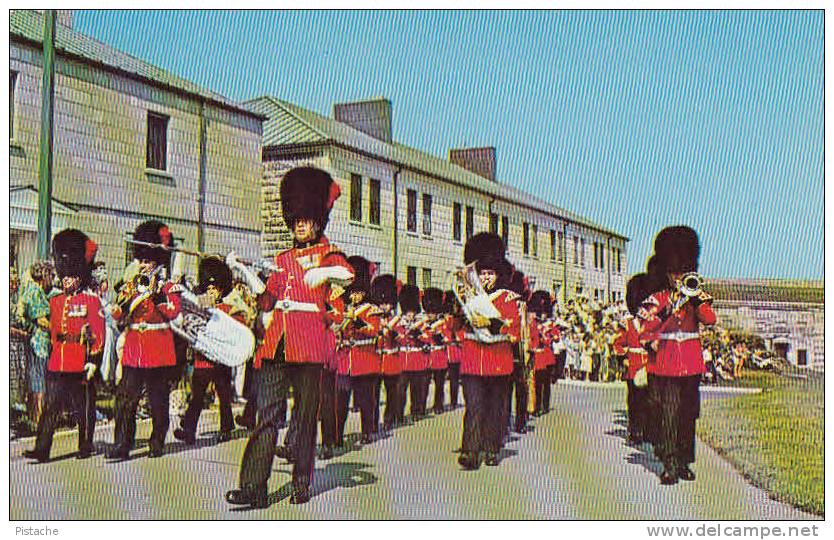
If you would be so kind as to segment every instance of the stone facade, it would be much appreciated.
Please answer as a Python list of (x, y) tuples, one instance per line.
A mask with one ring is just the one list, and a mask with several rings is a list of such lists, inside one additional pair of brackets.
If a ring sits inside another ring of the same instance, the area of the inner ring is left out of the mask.
[[(120, 275), (129, 253), (123, 238), (140, 222), (151, 217), (167, 222), (179, 242), (186, 248), (225, 253), (233, 249), (248, 257), (260, 256), (261, 135), (263, 119), (243, 109), (226, 107), (199, 96), (59, 51), (56, 57), (53, 156), (53, 199), (73, 210), (58, 223), (53, 219), (53, 235), (64, 226), (80, 228), (99, 243), (98, 259), (106, 262), (112, 275)], [(38, 46), (11, 33), (10, 68), (14, 78), (14, 126), (10, 138), (10, 185), (38, 187), (38, 161), (41, 113), (42, 53)], [(148, 112), (167, 116), (166, 170), (147, 168)], [(21, 230), (17, 258), (21, 268), (33, 258), (31, 232)], [(191, 273), (197, 268), (195, 258), (187, 258)]]

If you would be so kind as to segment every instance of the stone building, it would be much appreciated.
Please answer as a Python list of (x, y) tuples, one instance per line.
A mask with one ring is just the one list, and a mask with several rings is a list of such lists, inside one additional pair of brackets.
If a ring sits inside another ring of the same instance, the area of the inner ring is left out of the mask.
[(494, 148), (451, 149), (448, 161), (392, 141), (392, 103), (384, 99), (335, 105), (332, 119), (269, 96), (248, 101), (249, 108), (267, 118), (264, 124), (263, 157), (264, 164), (263, 193), (263, 254), (271, 254), (289, 245), (289, 235), (280, 215), (278, 190), (280, 178), (287, 169), (307, 163), (328, 170), (340, 185), (343, 195), (334, 208), (327, 235), (349, 255), (360, 254), (377, 263), (380, 273), (393, 273), (403, 281), (446, 288), (450, 270), (462, 264), (463, 246), (468, 238), (479, 231), (491, 231), (503, 235), (508, 246), (508, 257), (527, 275), (535, 280), (535, 287), (551, 291), (562, 300), (580, 294), (603, 301), (623, 298), (626, 268), (626, 237), (507, 185), (496, 178), (496, 152)]
[[(260, 256), (261, 137), (262, 117), (235, 103), (84, 35), (63, 24), (56, 24), (55, 90), (54, 95), (53, 235), (65, 227), (79, 227), (99, 243), (99, 259), (106, 262), (113, 276), (120, 273), (130, 253), (123, 239), (140, 221), (153, 217), (166, 221), (179, 242), (188, 248), (223, 253), (233, 249), (248, 257)], [(38, 165), (42, 99), (42, 15), (34, 10), (10, 12), (10, 256), (24, 270), (36, 255)], [(58, 22), (71, 23), (72, 17), (58, 17)]]
[(824, 371), (824, 290), (822, 281), (760, 280), (709, 280), (706, 288), (715, 298), (714, 306), (720, 322), (723, 326), (757, 334), (765, 339), (766, 345), (793, 365)]

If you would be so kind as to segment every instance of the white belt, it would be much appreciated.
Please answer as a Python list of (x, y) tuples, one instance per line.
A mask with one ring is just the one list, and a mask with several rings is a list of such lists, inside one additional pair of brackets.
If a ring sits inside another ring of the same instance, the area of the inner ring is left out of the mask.
[(423, 352), (423, 349), (418, 347), (401, 347), (399, 352), (405, 352), (412, 353)]
[(445, 346), (431, 346), (430, 349), (430, 351), (434, 351), (443, 350), (445, 349)]
[(647, 354), (647, 352), (644, 348), (640, 348), (631, 347), (627, 348), (626, 347), (626, 352), (636, 354)]
[(381, 352), (384, 354), (388, 355), (397, 354), (399, 351), (399, 349), (393, 349), (389, 350), (387, 349), (383, 349)]
[(314, 303), (300, 302), (286, 299), (277, 301), (275, 305), (275, 309), (286, 312), (306, 312), (317, 313), (320, 311), (318, 305)]
[(509, 335), (501, 334), (494, 336), (490, 339), (486, 340), (482, 340), (478, 335), (470, 333), (466, 333), (464, 338), (481, 343), (490, 344), (505, 342), (510, 340)]
[(668, 333), (664, 333), (659, 336), (661, 340), (675, 341), (680, 342), (696, 339), (699, 339), (700, 335), (696, 332), (685, 332), (677, 331), (679, 332)]
[(370, 339), (358, 340), (349, 342), (348, 345), (352, 347), (368, 345), (374, 345), (376, 340), (372, 338)]
[(163, 330), (171, 328), (169, 323), (142, 323), (136, 323), (130, 324), (129, 328), (141, 332), (157, 330)]

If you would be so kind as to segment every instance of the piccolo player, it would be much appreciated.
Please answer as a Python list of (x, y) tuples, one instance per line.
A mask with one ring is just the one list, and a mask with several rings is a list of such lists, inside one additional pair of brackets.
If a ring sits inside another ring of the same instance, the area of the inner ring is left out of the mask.
[(271, 472), (278, 432), (282, 377), (286, 375), (293, 389), (294, 404), (293, 415), (297, 417), (297, 435), (294, 442), (294, 458), (291, 504), (300, 504), (309, 501), (314, 465), (322, 366), (334, 353), (335, 337), (329, 326), (327, 307), (333, 284), (343, 288), (353, 280), (353, 272), (342, 253), (329, 243), (324, 234), (332, 207), (340, 193), (339, 188), (327, 172), (314, 168), (303, 167), (290, 170), (283, 178), (280, 188), (283, 217), (294, 237), (294, 246), (275, 257), (276, 271), (272, 272), (265, 286), (250, 269), (238, 262), (234, 252), (227, 257), (227, 263), (244, 277), (252, 290), (258, 295), (259, 308), (263, 311), (275, 310), (271, 325), (279, 324), (279, 339), (274, 358), (264, 360), (259, 373), (259, 405), (258, 424), (251, 434), (242, 459), (239, 487), (226, 493), (227, 503), (262, 508), (268, 506), (267, 485)]
[(98, 297), (87, 290), (91, 282), (91, 270), (97, 249), (96, 244), (80, 231), (66, 228), (53, 238), (52, 247), (56, 270), (64, 291), (50, 299), (50, 316), (51, 352), (47, 366), (44, 410), (39, 420), (34, 450), (25, 452), (25, 456), (41, 462), (48, 461), (54, 434), (62, 409), (70, 405), (79, 425), (77, 458), (82, 459), (88, 458), (93, 452), (93, 438), (95, 426), (95, 400), (94, 375), (100, 363), (105, 331), (103, 315)]

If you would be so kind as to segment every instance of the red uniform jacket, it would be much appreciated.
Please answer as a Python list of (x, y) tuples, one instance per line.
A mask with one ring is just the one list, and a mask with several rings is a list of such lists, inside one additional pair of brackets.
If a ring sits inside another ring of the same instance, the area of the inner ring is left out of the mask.
[(624, 320), (626, 326), (625, 330), (621, 329), (614, 343), (615, 350), (618, 355), (626, 355), (628, 359), (628, 366), (625, 378), (632, 381), (637, 372), (648, 363), (648, 355), (645, 349), (640, 342), (640, 324), (638, 319), (629, 317)]
[[(88, 345), (90, 355), (95, 355), (101, 352), (104, 343), (105, 325), (99, 297), (86, 292), (82, 292), (70, 295), (62, 293), (50, 299), (50, 329), (52, 346), (47, 368), (51, 372), (77, 373), (83, 371), (84, 364), (88, 362), (87, 351)], [(81, 331), (86, 324), (89, 329), (92, 340), (86, 346)]]
[(404, 334), (402, 335), (400, 353), (403, 365), (403, 371), (408, 372), (414, 372), (428, 370), (430, 362), (430, 355), (429, 351), (431, 344), (431, 340), (428, 331), (428, 324), (423, 314), (416, 314), (412, 320), (403, 319), (403, 326)]
[[(113, 314), (115, 319), (127, 322), (125, 333), (122, 363), (124, 367), (141, 368), (155, 368), (176, 366), (176, 358), (174, 348), (173, 333), (168, 323), (180, 314), (180, 295), (172, 290), (174, 283), (166, 283), (163, 287), (160, 295), (137, 295), (131, 302), (127, 314), (117, 309)], [(157, 304), (155, 300), (155, 296), (164, 300)]]
[(681, 377), (701, 374), (705, 372), (699, 333), (699, 323), (712, 326), (716, 321), (716, 316), (709, 302), (700, 304), (697, 308), (690, 302), (685, 303), (683, 307), (665, 320), (661, 320), (660, 315), (670, 304), (670, 291), (666, 290), (654, 294), (645, 301), (638, 312), (640, 320), (639, 342), (648, 350), (652, 342), (657, 342), (657, 350), (647, 368), (648, 372), (659, 376), (672, 377)]
[(555, 364), (555, 357), (552, 347), (555, 339), (558, 335), (558, 331), (552, 321), (547, 319), (543, 320), (535, 317), (530, 326), (530, 348), (533, 354), (534, 364), (534, 371), (540, 371), (545, 369), (550, 365)]
[[(331, 321), (327, 306), (331, 299), (332, 291), (328, 282), (312, 290), (304, 281), (305, 272), (314, 268), (340, 266), (352, 271), (343, 254), (334, 247), (322, 236), (320, 242), (311, 246), (294, 247), (275, 256), (275, 263), (281, 271), (272, 273), (266, 284), (266, 290), (258, 298), (259, 308), (264, 311), (275, 310), (271, 325), (267, 330), (260, 358), (272, 358), (279, 343), (283, 338), (285, 359), (289, 363), (308, 363), (325, 364), (331, 359), (335, 349), (335, 336), (330, 328)], [(256, 358), (257, 368), (261, 363)]]
[(512, 374), (513, 368), (513, 348), (520, 338), (520, 317), (518, 303), (519, 296), (508, 290), (501, 289), (489, 295), (493, 304), (507, 323), (500, 330), (500, 334), (504, 336), (504, 340), (496, 343), (483, 343), (477, 340), (475, 334), (467, 332), (464, 339), (463, 354), (460, 371), (464, 375), (495, 376), (504, 376)]
[[(201, 353), (194, 351), (194, 369), (213, 369), (217, 364), (205, 358)], [(216, 308), (228, 314), (231, 310), (232, 306), (221, 302)], [(245, 314), (237, 313), (231, 316), (240, 323), (246, 324)]]
[(459, 364), (463, 356), (463, 341), (466, 329), (464, 322), (462, 318), (449, 315), (447, 325), (451, 341), (446, 348), (449, 364)]
[(381, 327), (381, 335), (378, 346), (381, 356), (381, 371), (384, 376), (399, 375), (403, 370), (403, 361), (399, 351), (400, 341), (405, 332), (400, 322), (402, 318), (393, 314), (381, 317), (380, 321)]
[(442, 370), (448, 368), (448, 356), (447, 349), (448, 345), (451, 341), (451, 336), (445, 316), (432, 323), (432, 328), (429, 333), (432, 344), (430, 348), (429, 370)]
[(381, 356), (377, 348), (377, 342), (380, 330), (380, 320), (378, 308), (371, 303), (363, 303), (355, 308), (355, 317), (359, 325), (349, 322), (342, 332), (340, 351), (338, 358), (337, 373), (341, 375), (361, 376), (381, 373)]

